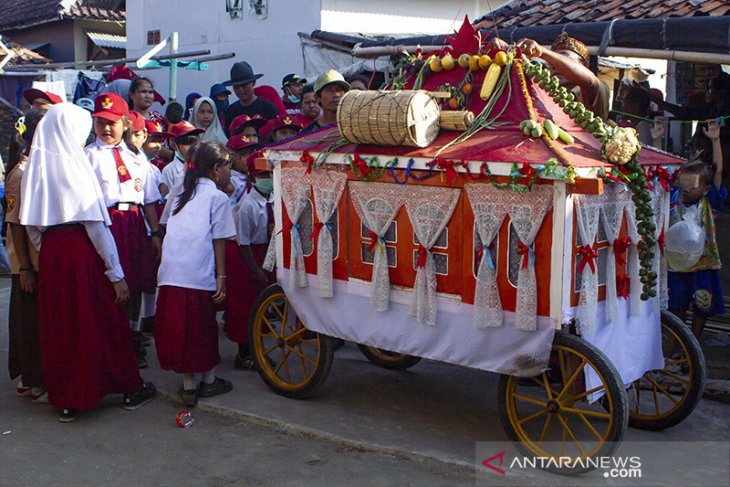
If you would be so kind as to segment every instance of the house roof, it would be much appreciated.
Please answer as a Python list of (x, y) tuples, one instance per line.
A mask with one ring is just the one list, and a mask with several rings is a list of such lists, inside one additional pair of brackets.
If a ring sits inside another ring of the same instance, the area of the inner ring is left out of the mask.
[(708, 16), (721, 16), (730, 15), (730, 6), (726, 0), (560, 0), (513, 0), (490, 13), (486, 14), (475, 22), (482, 29), (494, 28), (495, 23), (498, 28), (521, 27), (556, 24), (610, 21), (617, 19), (649, 19), (675, 17)]
[(72, 19), (84, 19), (125, 22), (124, 1), (115, 0), (111, 1), (95, 0), (0, 0), (0, 32), (26, 28), (45, 23), (60, 20), (65, 18)]
[[(0, 40), (7, 48), (13, 52), (15, 56), (9, 61), (8, 66), (12, 66), (32, 64), (43, 64), (51, 62), (51, 60), (31, 50), (4, 37), (0, 36)], [(7, 55), (7, 51), (0, 46), (0, 59)]]

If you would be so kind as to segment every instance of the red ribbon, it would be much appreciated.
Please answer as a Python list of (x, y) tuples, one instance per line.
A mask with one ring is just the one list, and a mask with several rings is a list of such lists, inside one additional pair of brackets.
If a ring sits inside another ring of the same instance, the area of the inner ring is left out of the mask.
[(360, 173), (361, 177), (365, 178), (368, 177), (370, 171), (365, 160), (361, 159), (359, 155), (355, 154), (353, 159), (353, 163), (358, 169)]
[(319, 234), (321, 231), (321, 229), (326, 225), (322, 222), (318, 222), (314, 224), (314, 225), (312, 233), (309, 236), (310, 239), (315, 240), (317, 239)]
[(624, 299), (628, 299), (630, 290), (630, 279), (627, 274), (623, 274), (617, 276), (616, 284), (617, 296)]
[(452, 182), (458, 174), (456, 168), (461, 167), (467, 167), (465, 162), (461, 161), (445, 160), (439, 157), (435, 160), (427, 164), (430, 168), (436, 167), (446, 173), (446, 180), (449, 185)]
[(626, 265), (626, 260), (623, 256), (632, 242), (630, 236), (624, 236), (615, 240), (613, 245), (615, 256), (616, 262), (621, 265)]
[(673, 178), (666, 167), (658, 166), (655, 170), (654, 174), (662, 188), (666, 191), (670, 191), (672, 186)]
[(426, 266), (427, 258), (427, 249), (420, 244), (419, 245), (417, 256), (417, 268), (423, 268)]
[(369, 236), (371, 240), (371, 241), (368, 247), (368, 251), (373, 252), (380, 238), (375, 232), (371, 231), (369, 231)]
[(658, 236), (657, 243), (659, 247), (660, 253), (662, 255), (664, 255), (666, 244), (665, 239), (664, 232), (662, 229), (662, 233)]
[(535, 173), (538, 171), (534, 168), (528, 163), (527, 162), (523, 162), (521, 167), (518, 170), (519, 173), (527, 179), (527, 181), (530, 181)]
[(120, 183), (123, 183), (132, 179), (126, 166), (121, 156), (120, 149), (116, 147), (112, 149), (112, 150)]
[(529, 263), (529, 251), (530, 251), (529, 247), (524, 244), (520, 241), (518, 241), (518, 246), (517, 251), (518, 255), (522, 256), (522, 268), (524, 269), (528, 267)]
[(591, 272), (595, 274), (595, 261), (598, 257), (598, 253), (595, 251), (591, 245), (578, 246), (578, 254), (581, 258), (581, 261), (578, 267), (578, 271), (581, 272), (583, 271), (586, 265), (589, 265)]
[(293, 226), (293, 224), (291, 221), (284, 225), (280, 231), (275, 234), (278, 235), (284, 232), (288, 232), (292, 230)]
[(314, 158), (305, 150), (300, 158), (300, 162), (307, 164), (307, 168), (305, 172), (306, 175), (311, 174), (312, 169), (314, 161)]

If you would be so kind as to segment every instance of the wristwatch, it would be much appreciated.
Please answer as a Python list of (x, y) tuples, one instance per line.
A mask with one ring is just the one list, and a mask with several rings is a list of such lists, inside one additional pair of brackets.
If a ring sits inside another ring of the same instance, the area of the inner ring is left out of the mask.
[(157, 229), (159, 230), (152, 231), (150, 234), (151, 237), (156, 237), (163, 238), (164, 235), (161, 229)]

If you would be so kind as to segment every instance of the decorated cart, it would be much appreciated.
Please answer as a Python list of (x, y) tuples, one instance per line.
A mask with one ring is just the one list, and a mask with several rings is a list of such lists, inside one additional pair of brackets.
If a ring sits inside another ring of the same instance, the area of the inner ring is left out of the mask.
[(267, 259), (269, 267), (275, 263), (278, 282), (260, 295), (250, 320), (250, 334), (261, 377), (275, 392), (297, 399), (311, 394), (324, 382), (332, 363), (333, 337), (356, 341), (371, 360), (388, 368), (406, 368), (425, 358), (501, 373), (498, 395), (504, 430), (526, 453), (583, 457), (610, 453), (624, 435), (628, 423), (655, 430), (677, 424), (691, 412), (701, 395), (705, 365), (696, 341), (680, 321), (662, 311), (666, 304), (666, 268), (662, 254), (663, 231), (667, 222), (671, 176), (683, 161), (650, 148), (640, 149), (632, 131), (614, 129), (589, 112), (544, 67), (514, 51), (489, 51), (466, 24), (441, 52), (404, 57), (402, 75), (393, 81), (391, 90), (347, 93), (340, 102), (337, 125), (269, 146), (259, 162), (274, 170), (276, 227)]

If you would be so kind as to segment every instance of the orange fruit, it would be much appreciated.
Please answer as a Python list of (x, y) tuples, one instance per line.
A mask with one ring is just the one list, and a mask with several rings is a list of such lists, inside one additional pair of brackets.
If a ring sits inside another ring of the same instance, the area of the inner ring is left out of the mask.
[(463, 54), (459, 56), (458, 61), (459, 66), (466, 69), (469, 67), (470, 55), (468, 54)]
[(495, 60), (494, 58), (495, 63), (496, 63), (501, 66), (505, 66), (508, 62), (508, 58), (507, 53), (503, 51), (499, 51), (495, 56)]
[(458, 99), (454, 97), (453, 97), (449, 99), (448, 104), (451, 109), (458, 109), (459, 105)]
[(489, 56), (485, 54), (480, 57), (478, 64), (480, 69), (485, 70), (488, 68), (492, 61), (490, 57), (491, 56)]
[(471, 83), (466, 83), (462, 88), (462, 93), (466, 94), (464, 95), (469, 95), (472, 93), (473, 89), (473, 87)]
[(469, 62), (469, 69), (472, 71), (477, 71), (479, 68), (479, 64), (480, 56), (476, 55), (474, 55), (470, 57)]
[(432, 72), (437, 73), (435, 72), (440, 72), (444, 69), (441, 63), (441, 59), (436, 56), (432, 56), (429, 63), (429, 66)]

